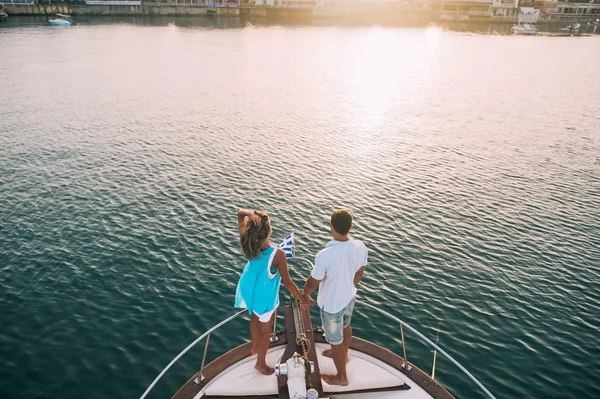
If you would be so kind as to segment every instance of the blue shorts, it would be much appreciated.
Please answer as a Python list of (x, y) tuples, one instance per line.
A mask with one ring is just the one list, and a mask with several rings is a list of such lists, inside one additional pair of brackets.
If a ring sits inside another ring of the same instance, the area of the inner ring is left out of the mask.
[(355, 296), (344, 309), (334, 314), (329, 313), (321, 309), (321, 320), (325, 334), (325, 338), (328, 343), (332, 345), (340, 345), (343, 341), (343, 328), (348, 327), (351, 323), (351, 319), (356, 300)]

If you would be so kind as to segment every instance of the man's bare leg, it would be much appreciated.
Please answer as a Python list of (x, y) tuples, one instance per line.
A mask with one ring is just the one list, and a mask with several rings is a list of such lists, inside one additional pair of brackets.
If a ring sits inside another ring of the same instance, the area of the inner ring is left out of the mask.
[[(351, 344), (352, 338), (352, 329), (350, 325), (349, 325), (343, 329), (343, 333), (344, 339), (342, 345), (344, 345), (345, 349), (347, 362), (349, 361), (348, 355), (348, 351)], [(327, 349), (322, 352), (323, 356), (327, 357), (332, 358), (332, 349)]]
[(332, 345), (332, 357), (337, 370), (337, 374), (333, 375), (329, 375), (323, 374), (321, 376), (324, 381), (331, 385), (340, 385), (344, 386), (349, 384), (346, 367), (347, 359), (347, 352), (343, 342), (338, 345)]
[(345, 353), (347, 361), (349, 361), (348, 354), (349, 349), (352, 341), (352, 329), (350, 324), (343, 329), (343, 334), (344, 338), (343, 343), (345, 349)]

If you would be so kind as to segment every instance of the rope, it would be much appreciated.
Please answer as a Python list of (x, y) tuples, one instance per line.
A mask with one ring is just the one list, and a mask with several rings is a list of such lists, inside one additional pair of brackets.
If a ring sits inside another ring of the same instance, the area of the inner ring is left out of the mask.
[(311, 370), (310, 362), (308, 356), (310, 342), (306, 336), (305, 332), (304, 323), (302, 317), (300, 302), (297, 299), (293, 298), (292, 303), (292, 307), (293, 311), (296, 330), (296, 341), (297, 345), (300, 350), (300, 357), (304, 360), (305, 372), (305, 382), (307, 389), (313, 388), (310, 380)]

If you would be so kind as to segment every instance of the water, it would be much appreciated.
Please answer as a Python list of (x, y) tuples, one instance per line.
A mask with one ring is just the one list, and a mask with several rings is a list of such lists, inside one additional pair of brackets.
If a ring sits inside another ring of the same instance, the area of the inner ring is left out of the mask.
[[(371, 250), (369, 267), (359, 297), (401, 317), (432, 339), (440, 323), (440, 345), (462, 362), (499, 398), (599, 397), (600, 345), (600, 139), (599, 92), (600, 37), (566, 38), (478, 35), (423, 28), (260, 26), (232, 29), (114, 24), (59, 29), (35, 25), (0, 28), (0, 161), (0, 398), (95, 398), (138, 397), (158, 373), (188, 343), (232, 312), (234, 289), (243, 264), (237, 242), (235, 212), (238, 207), (264, 208), (272, 214), (275, 239), (296, 231), (300, 255), (311, 256), (328, 241), (328, 217), (333, 207), (348, 207), (356, 214), (355, 236), (363, 239)], [(356, 334), (400, 352), (398, 326), (360, 309), (354, 319)], [(201, 346), (180, 361), (158, 385), (153, 397), (168, 397), (200, 367)], [(458, 398), (480, 398), (478, 391), (447, 361), (440, 358), (436, 375)], [(247, 321), (240, 319), (211, 339), (211, 358), (248, 338)], [(430, 373), (432, 353), (409, 334), (408, 358)], [(298, 263), (292, 270), (298, 284), (308, 272)]]

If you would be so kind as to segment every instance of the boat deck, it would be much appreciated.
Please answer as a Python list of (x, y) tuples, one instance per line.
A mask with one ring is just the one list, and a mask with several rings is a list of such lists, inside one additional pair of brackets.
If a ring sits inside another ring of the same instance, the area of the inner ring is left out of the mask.
[[(332, 399), (339, 398), (387, 398), (428, 399), (433, 397), (429, 394), (399, 370), (370, 355), (351, 349), (349, 353), (348, 374), (351, 385), (345, 386), (331, 386), (323, 381), (323, 389), (326, 396)], [(220, 373), (199, 392), (194, 397), (195, 399), (217, 397), (246, 397), (279, 398), (278, 381), (276, 375), (266, 376), (261, 374), (253, 368), (257, 357), (253, 355), (241, 360)], [(330, 346), (318, 342), (316, 346), (319, 366), (322, 373), (329, 374), (335, 373), (335, 367), (332, 359), (322, 356), (321, 352)], [(267, 363), (273, 365), (280, 362), (285, 350), (285, 346), (278, 346), (270, 349), (267, 356)]]
[[(314, 363), (314, 372), (309, 376), (310, 384), (320, 394), (320, 398), (336, 399), (367, 398), (390, 399), (394, 398), (415, 399), (455, 399), (452, 395), (439, 383), (410, 363), (407, 369), (403, 358), (369, 341), (354, 337), (351, 343), (347, 370), (350, 383), (348, 386), (331, 386), (320, 379), (321, 374), (334, 374), (336, 369), (333, 360), (322, 355), (323, 350), (329, 348), (322, 335), (313, 330), (310, 318), (309, 309), (298, 307), (297, 317), (302, 319), (302, 335), (308, 342), (307, 358)], [(207, 365), (202, 371), (203, 380), (198, 385), (194, 376), (174, 395), (173, 399), (214, 399), (218, 398), (273, 399), (291, 399), (287, 386), (287, 376), (263, 375), (254, 369), (257, 356), (251, 354), (251, 343), (248, 342), (222, 355)], [(290, 305), (284, 308), (285, 330), (277, 334), (277, 339), (271, 343), (267, 355), (267, 363), (273, 366), (279, 363), (285, 363), (298, 349), (295, 315)]]

